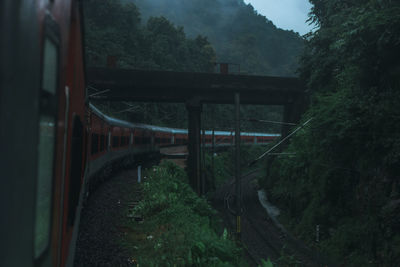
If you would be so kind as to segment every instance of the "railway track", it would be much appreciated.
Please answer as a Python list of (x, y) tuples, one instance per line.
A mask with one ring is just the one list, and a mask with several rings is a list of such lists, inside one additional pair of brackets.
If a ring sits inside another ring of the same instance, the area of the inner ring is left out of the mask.
[[(318, 253), (310, 250), (292, 236), (285, 230), (277, 225), (268, 215), (258, 200), (257, 187), (254, 182), (256, 177), (261, 173), (261, 169), (256, 169), (242, 176), (241, 182), (242, 190), (242, 200), (243, 212), (241, 220), (242, 222), (242, 232), (241, 236), (242, 242), (252, 263), (256, 266), (260, 264), (262, 259), (269, 259), (275, 262), (280, 259), (283, 254), (292, 256), (293, 261), (297, 262), (298, 266), (334, 266), (331, 264), (327, 264)], [(234, 180), (232, 179), (223, 186), (218, 189), (212, 202), (214, 207), (218, 210), (224, 221), (230, 229), (235, 229), (235, 217), (231, 211), (234, 204)]]
[(101, 184), (90, 196), (82, 212), (74, 264), (75, 267), (99, 266), (118, 266), (125, 267), (136, 266), (132, 259), (129, 251), (121, 245), (120, 241), (126, 233), (123, 222), (126, 220), (126, 213), (127, 207), (131, 209), (141, 200), (142, 192), (137, 181), (137, 167), (113, 173), (111, 177)]

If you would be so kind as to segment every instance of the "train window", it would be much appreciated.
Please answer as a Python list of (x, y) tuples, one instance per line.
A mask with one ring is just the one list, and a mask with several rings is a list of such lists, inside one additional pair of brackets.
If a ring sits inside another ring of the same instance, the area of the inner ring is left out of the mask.
[(55, 138), (55, 122), (54, 117), (43, 115), (40, 118), (40, 134), (39, 141), (38, 174), (37, 195), (36, 212), (35, 237), (35, 256), (37, 257), (41, 255), (48, 245), (50, 232), (51, 205), (53, 169), (54, 150)]
[(143, 144), (150, 144), (151, 142), (151, 138), (149, 137), (143, 137), (142, 142), (143, 140)]
[(113, 136), (112, 139), (112, 146), (115, 147), (119, 147), (119, 136)]
[(99, 135), (95, 133), (92, 133), (91, 140), (92, 138), (91, 147), (91, 154), (93, 155), (99, 152)]
[(111, 132), (108, 132), (108, 138), (106, 138), (106, 147), (108, 151), (111, 141)]
[(105, 147), (105, 135), (103, 134), (101, 135), (100, 136), (100, 151), (104, 151)]
[(142, 142), (142, 138), (140, 137), (136, 137), (134, 138), (135, 144), (141, 144)]
[(34, 254), (35, 258), (39, 258), (49, 247), (51, 227), (52, 190), (53, 182), (56, 133), (57, 95), (58, 73), (58, 48), (57, 44), (48, 38), (45, 37), (43, 49), (43, 60), (40, 99), (39, 131), (37, 181), (35, 213), (34, 244)]
[[(79, 117), (75, 116), (73, 124), (71, 146), (71, 157), (70, 170), (69, 185), (68, 208), (68, 222), (71, 227), (75, 223), (76, 210), (79, 202), (79, 198), (81, 187), (82, 167), (83, 155), (82, 151), (83, 143), (83, 126), (81, 121)], [(98, 135), (96, 136), (98, 141)]]
[(58, 56), (57, 47), (52, 41), (47, 38), (45, 39), (44, 48), (44, 55), (43, 62), (44, 60), (43, 72), (42, 89), (47, 92), (53, 95), (55, 95), (57, 87), (57, 73), (58, 69), (57, 66), (58, 62), (57, 57)]

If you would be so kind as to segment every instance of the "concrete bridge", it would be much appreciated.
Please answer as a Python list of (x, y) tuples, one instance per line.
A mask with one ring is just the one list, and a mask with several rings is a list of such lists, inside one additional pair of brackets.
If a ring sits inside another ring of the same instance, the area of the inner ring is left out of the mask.
[[(188, 111), (189, 151), (188, 164), (189, 174), (192, 185), (199, 194), (203, 193), (200, 169), (201, 171), (200, 150), (201, 138), (200, 131), (202, 103), (226, 104), (235, 104), (235, 95), (240, 96), (240, 104), (284, 105), (284, 122), (297, 122), (306, 106), (306, 94), (303, 85), (298, 78), (223, 74), (158, 71), (131, 70), (114, 68), (92, 68), (87, 70), (87, 86), (96, 88), (98, 92), (88, 96), (89, 101), (94, 100), (147, 102), (162, 102), (185, 103)], [(284, 126), (281, 135), (285, 136), (289, 130), (288, 126)]]

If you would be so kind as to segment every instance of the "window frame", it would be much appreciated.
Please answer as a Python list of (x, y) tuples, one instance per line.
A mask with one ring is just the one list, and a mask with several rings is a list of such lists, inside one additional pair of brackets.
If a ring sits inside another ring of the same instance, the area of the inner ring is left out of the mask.
[[(42, 44), (41, 45), (42, 52), (41, 57), (40, 68), (39, 109), (39, 119), (37, 123), (40, 123), (42, 116), (51, 116), (54, 120), (54, 127), (53, 131), (54, 137), (53, 151), (52, 174), (50, 188), (49, 224), (48, 233), (48, 238), (45, 245), (38, 255), (36, 255), (36, 250), (37, 250), (35, 242), (37, 237), (36, 233), (37, 215), (38, 217), (37, 208), (39, 198), (38, 194), (39, 178), (38, 174), (36, 178), (35, 207), (32, 245), (34, 266), (42, 266), (44, 262), (48, 257), (51, 251), (52, 233), (53, 228), (52, 221), (54, 214), (54, 191), (56, 171), (56, 160), (58, 129), (57, 125), (58, 119), (58, 113), (60, 89), (60, 84), (61, 58), (60, 53), (61, 49), (60, 38), (60, 32), (58, 24), (52, 19), (50, 15), (46, 15), (44, 19), (43, 30), (43, 35), (41, 39)], [(47, 39), (56, 47), (56, 68), (55, 91), (53, 96), (43, 88), (45, 64), (45, 48)], [(38, 160), (39, 158), (39, 149), (38, 151)], [(40, 131), (39, 133), (39, 139), (40, 137)]]

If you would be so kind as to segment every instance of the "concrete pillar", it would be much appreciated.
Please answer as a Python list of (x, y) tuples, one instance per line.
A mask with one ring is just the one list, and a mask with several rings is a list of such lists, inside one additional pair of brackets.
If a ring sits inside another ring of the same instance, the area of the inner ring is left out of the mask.
[(189, 153), (187, 161), (189, 180), (192, 187), (199, 195), (203, 194), (202, 189), (201, 172), (200, 174), (201, 166), (201, 146), (200, 148), (201, 141), (201, 137), (200, 133), (201, 127), (201, 110), (202, 108), (199, 102), (189, 102), (185, 105), (188, 111), (188, 151)]

